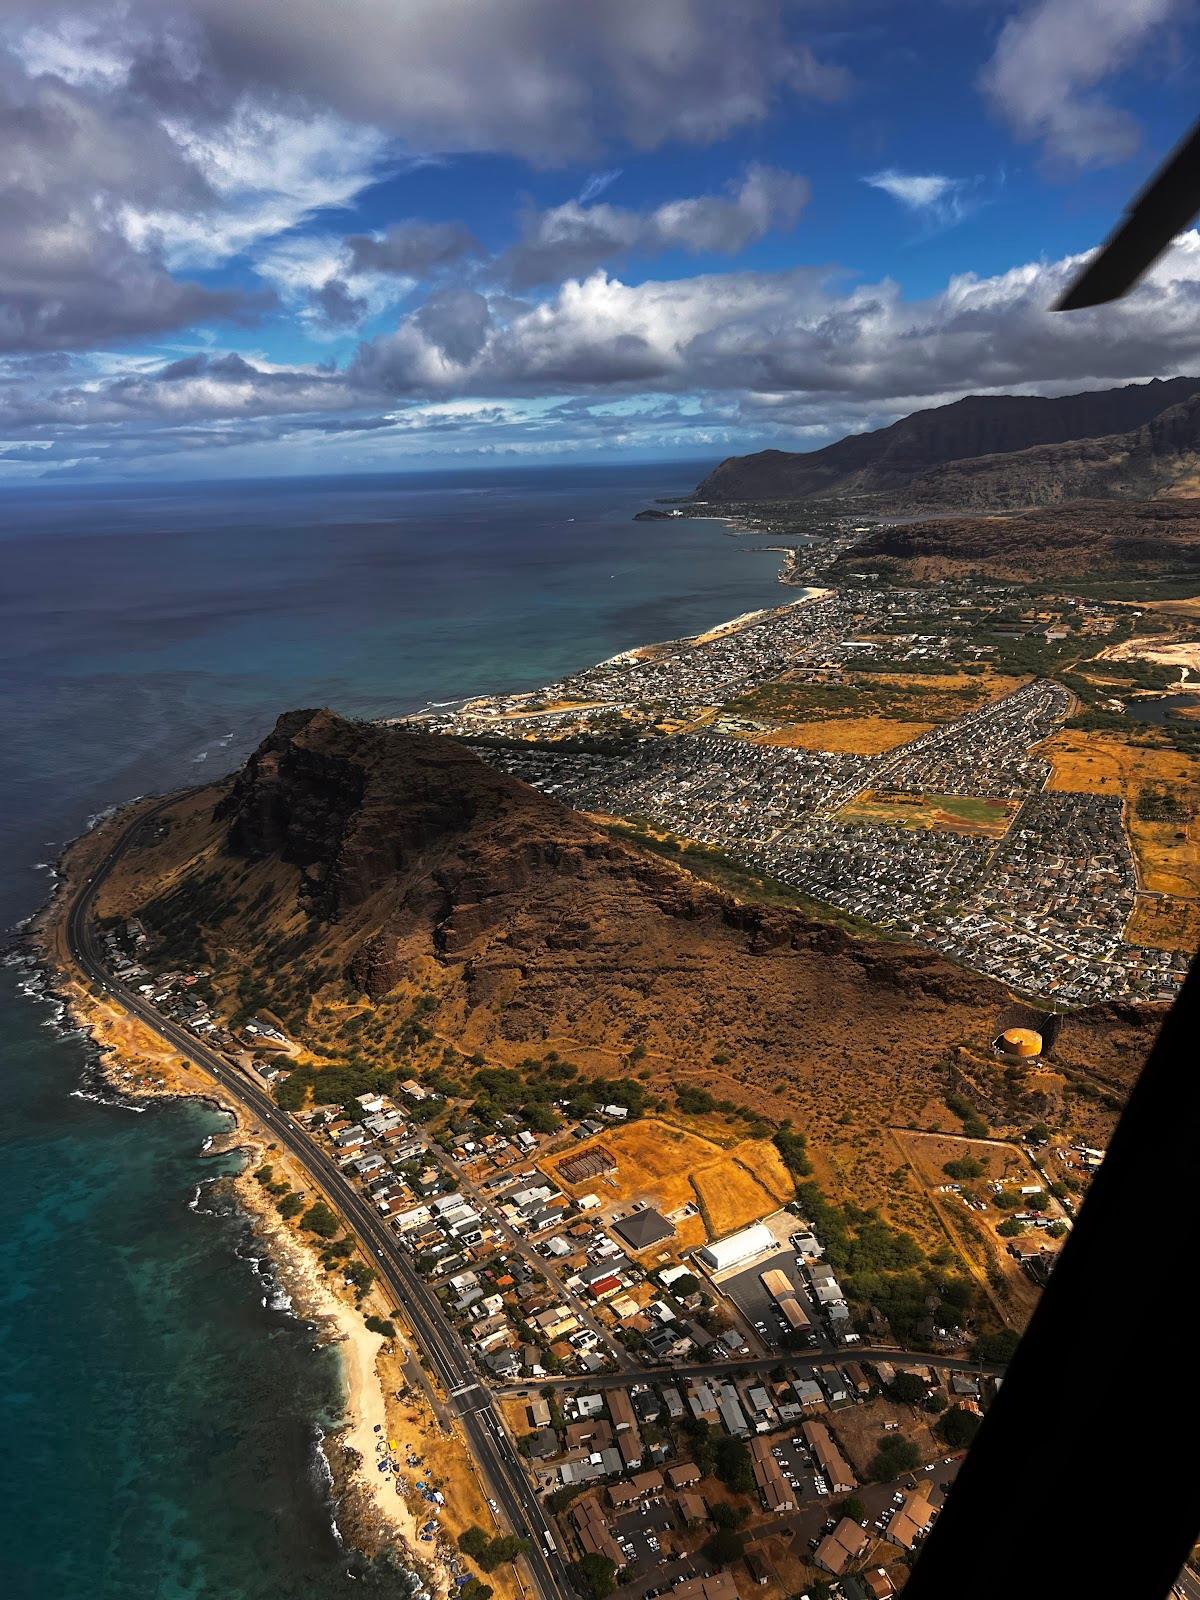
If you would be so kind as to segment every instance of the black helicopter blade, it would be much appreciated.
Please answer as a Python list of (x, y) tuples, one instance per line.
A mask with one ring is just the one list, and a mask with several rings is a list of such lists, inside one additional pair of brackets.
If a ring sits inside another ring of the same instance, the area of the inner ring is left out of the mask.
[(1125, 295), (1200, 209), (1200, 123), (1197, 124), (1125, 213), (1124, 219), (1054, 307), (1057, 311), (1069, 311), (1106, 303)]

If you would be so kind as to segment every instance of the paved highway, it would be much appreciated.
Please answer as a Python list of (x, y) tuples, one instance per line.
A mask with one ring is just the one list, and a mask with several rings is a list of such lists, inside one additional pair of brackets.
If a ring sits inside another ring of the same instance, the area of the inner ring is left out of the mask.
[(351, 1225), (404, 1315), (428, 1361), (455, 1406), (487, 1489), (513, 1530), (531, 1543), (527, 1563), (542, 1600), (570, 1600), (573, 1594), (564, 1563), (512, 1443), (504, 1430), (489, 1393), (478, 1381), (470, 1361), (440, 1305), (382, 1222), (325, 1152), (281, 1110), (250, 1075), (149, 1004), (144, 997), (117, 981), (106, 967), (91, 911), (98, 889), (140, 829), (171, 802), (167, 800), (143, 812), (117, 839), (75, 896), (67, 914), (66, 935), (69, 952), (85, 976), (117, 1000), (183, 1056), (212, 1077), (234, 1101), (246, 1107), (270, 1133), (293, 1154)]

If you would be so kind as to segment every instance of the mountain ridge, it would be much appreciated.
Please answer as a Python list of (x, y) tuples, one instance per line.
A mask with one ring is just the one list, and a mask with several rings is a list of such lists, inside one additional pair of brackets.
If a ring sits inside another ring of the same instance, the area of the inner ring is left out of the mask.
[[(964, 473), (964, 486), (955, 488), (955, 468), (963, 463), (993, 461), (1025, 453), (1024, 489), (1062, 473), (1071, 453), (1060, 463), (1053, 451), (1085, 441), (1133, 439), (1147, 426), (1200, 394), (1200, 378), (1181, 377), (1063, 396), (968, 396), (947, 405), (915, 412), (882, 429), (846, 437), (817, 451), (798, 453), (770, 450), (724, 460), (695, 488), (694, 498), (701, 501), (806, 500), (845, 494), (904, 494), (923, 503), (962, 506), (980, 501), (954, 497), (971, 493), (965, 483), (974, 476), (978, 495), (988, 473)], [(995, 504), (1051, 503), (1053, 491), (1043, 486), (1038, 499), (1017, 501), (1018, 480), (1002, 488), (1002, 475), (993, 465), (990, 492), (1009, 496)], [(1085, 454), (1095, 465), (1135, 448), (1133, 442)], [(1108, 475), (1109, 492), (1137, 492), (1132, 489), (1118, 490), (1119, 468)], [(1143, 457), (1153, 444), (1149, 438), (1142, 443)], [(1035, 461), (1027, 452), (1046, 452)]]

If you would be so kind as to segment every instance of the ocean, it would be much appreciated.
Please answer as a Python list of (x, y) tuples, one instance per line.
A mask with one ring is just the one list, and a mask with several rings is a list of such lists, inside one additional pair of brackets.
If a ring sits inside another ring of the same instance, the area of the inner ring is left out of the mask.
[[(323, 704), (360, 717), (394, 714), (480, 691), (529, 688), (637, 643), (678, 635), (787, 597), (774, 580), (780, 557), (703, 520), (634, 523), (632, 514), (655, 497), (685, 493), (701, 474), (694, 463), (632, 468), (546, 468), (479, 474), (5, 490), (0, 497), (0, 927), (14, 927), (44, 900), (58, 850), (97, 813), (132, 796), (209, 779), (239, 763), (285, 709)], [(336, 1353), (320, 1349), (280, 1299), (246, 1220), (213, 1203), (205, 1182), (223, 1169), (202, 1151), (223, 1118), (196, 1103), (121, 1109), (95, 1095), (86, 1041), (62, 1033), (53, 1008), (29, 994), (28, 972), (13, 964), (0, 969), (0, 1222), (7, 1260), (0, 1286), (0, 1593), (15, 1600), (281, 1600), (407, 1593), (402, 1575), (358, 1562), (338, 1543), (317, 1441), (338, 1419), (341, 1392)]]

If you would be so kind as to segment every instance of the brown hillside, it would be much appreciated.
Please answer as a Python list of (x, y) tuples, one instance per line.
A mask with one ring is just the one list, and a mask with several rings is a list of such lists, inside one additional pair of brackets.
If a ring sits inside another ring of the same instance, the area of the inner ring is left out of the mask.
[[(401, 730), (351, 724), (326, 711), (287, 714), (214, 806), (212, 789), (183, 800), (159, 841), (135, 850), (100, 907), (109, 916), (140, 910), (170, 959), (186, 947), (210, 961), (218, 985), (232, 985), (249, 970), (265, 986), (271, 1008), (316, 1055), (333, 1054), (339, 1026), (356, 1010), (377, 1025), (410, 1015), (418, 996), (436, 1041), (512, 1063), (552, 1042), (586, 1067), (613, 1069), (635, 1041), (645, 1043), (653, 1076), (668, 1085), (686, 1075), (832, 1139), (839, 1119), (871, 1126), (918, 1118), (968, 1066), (972, 1089), (1001, 1103), (1007, 1090), (986, 1049), (1005, 995), (998, 986), (931, 953), (897, 942), (862, 942), (793, 910), (745, 905), (594, 827), (588, 820), (487, 766), (460, 744)], [(1153, 1011), (1097, 1009), (1064, 1027), (1058, 1065), (1092, 1094), (1126, 1090), (1157, 1025)]]
[(1007, 580), (1148, 578), (1169, 575), (1200, 580), (1200, 500), (1177, 498), (1146, 501), (1083, 501), (1011, 515), (980, 516), (962, 515), (879, 528), (846, 555), (840, 565), (851, 570), (864, 568), (926, 580), (974, 573)]

